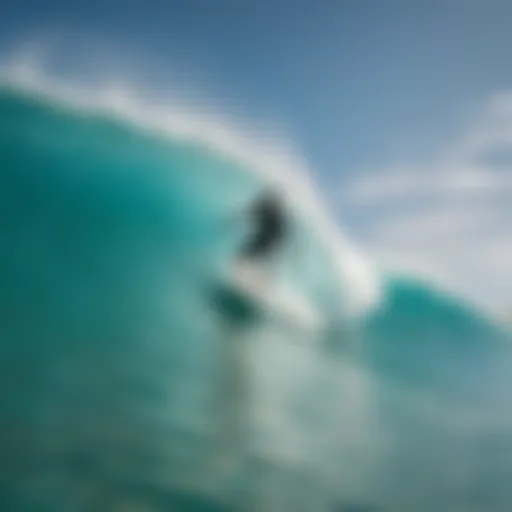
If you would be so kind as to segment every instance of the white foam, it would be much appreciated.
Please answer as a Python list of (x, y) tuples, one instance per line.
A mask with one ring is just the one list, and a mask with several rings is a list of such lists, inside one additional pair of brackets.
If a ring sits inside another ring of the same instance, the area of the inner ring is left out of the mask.
[(378, 301), (380, 294), (379, 282), (372, 264), (348, 242), (322, 206), (321, 197), (310, 171), (302, 158), (286, 144), (284, 139), (272, 134), (271, 140), (263, 138), (263, 134), (238, 127), (233, 129), (234, 122), (227, 122), (218, 115), (209, 115), (205, 107), (200, 114), (188, 105), (185, 109), (182, 103), (169, 101), (154, 103), (135, 87), (122, 83), (109, 81), (99, 85), (85, 85), (51, 76), (36, 57), (23, 55), (0, 67), (0, 85), (9, 86), (72, 108), (106, 114), (173, 138), (202, 145), (241, 164), (241, 168), (257, 173), (269, 182), (273, 183), (289, 193), (289, 199), (312, 225), (319, 241), (332, 255), (332, 263), (339, 281), (339, 287), (344, 296), (348, 314), (362, 314)]

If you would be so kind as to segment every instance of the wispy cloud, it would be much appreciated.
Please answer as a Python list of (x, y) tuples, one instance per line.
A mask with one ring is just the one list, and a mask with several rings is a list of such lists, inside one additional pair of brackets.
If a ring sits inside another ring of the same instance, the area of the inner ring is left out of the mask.
[(356, 237), (386, 266), (420, 272), (468, 294), (481, 303), (503, 310), (512, 305), (512, 92), (504, 91), (490, 97), (475, 120), (458, 139), (452, 141), (430, 162), (418, 162), (366, 172), (343, 180), (336, 197), (336, 201), (345, 220), (352, 224)]

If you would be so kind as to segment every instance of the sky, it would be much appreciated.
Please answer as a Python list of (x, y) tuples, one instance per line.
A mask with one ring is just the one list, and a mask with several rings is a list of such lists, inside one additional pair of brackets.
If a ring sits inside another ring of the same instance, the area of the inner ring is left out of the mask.
[(257, 123), (274, 123), (282, 127), (317, 175), (331, 209), (349, 235), (383, 265), (416, 271), (447, 283), (501, 312), (512, 306), (512, 67), (509, 56), (512, 46), (512, 1), (498, 0), (260, 0), (91, 0), (84, 2), (53, 0), (4, 0), (0, 5), (0, 57), (11, 54), (27, 41), (42, 41), (52, 46), (51, 66), (58, 72), (80, 68), (85, 76), (89, 70), (139, 77), (150, 91), (160, 92), (182, 83), (198, 88), (215, 101), (229, 106), (240, 118)]

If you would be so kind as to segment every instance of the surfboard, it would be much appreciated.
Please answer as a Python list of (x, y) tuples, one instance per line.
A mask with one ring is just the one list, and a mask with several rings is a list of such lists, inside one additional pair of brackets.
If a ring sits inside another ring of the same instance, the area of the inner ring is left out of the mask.
[(281, 323), (286, 323), (290, 327), (306, 330), (317, 330), (321, 324), (320, 317), (305, 296), (296, 290), (288, 283), (275, 280), (264, 267), (246, 263), (241, 263), (234, 267), (226, 282), (219, 289), (218, 298), (226, 314), (235, 320), (243, 322), (256, 321), (265, 317)]

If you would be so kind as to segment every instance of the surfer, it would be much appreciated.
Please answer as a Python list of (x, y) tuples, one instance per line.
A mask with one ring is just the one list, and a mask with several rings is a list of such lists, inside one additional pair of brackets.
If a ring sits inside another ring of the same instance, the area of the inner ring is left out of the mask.
[(282, 246), (287, 235), (288, 228), (282, 199), (279, 193), (273, 190), (269, 190), (254, 203), (249, 211), (249, 215), (253, 222), (255, 229), (253, 234), (242, 247), (239, 254), (240, 259), (245, 260), (258, 260), (265, 259), (275, 254), (278, 249)]

